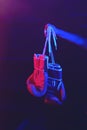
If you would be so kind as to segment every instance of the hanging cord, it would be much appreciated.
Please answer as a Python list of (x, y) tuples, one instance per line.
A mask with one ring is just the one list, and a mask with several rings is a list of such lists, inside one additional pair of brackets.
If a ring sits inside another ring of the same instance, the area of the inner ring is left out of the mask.
[(52, 49), (51, 41), (51, 37), (52, 35), (54, 45), (56, 50), (57, 50), (57, 46), (56, 39), (57, 39), (56, 34), (53, 27), (49, 24), (48, 23), (45, 27), (44, 32), (46, 38), (44, 47), (43, 51), (43, 55), (45, 55), (47, 46), (48, 43), (48, 49), (49, 55), (51, 58), (53, 65), (55, 62), (54, 57)]

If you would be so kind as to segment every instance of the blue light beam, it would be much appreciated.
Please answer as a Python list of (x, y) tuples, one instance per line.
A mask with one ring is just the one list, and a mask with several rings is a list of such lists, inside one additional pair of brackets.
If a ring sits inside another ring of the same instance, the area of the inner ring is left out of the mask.
[(47, 26), (51, 26), (54, 30), (57, 36), (67, 40), (75, 44), (80, 46), (85, 49), (87, 49), (87, 38), (83, 38), (75, 34), (70, 33), (57, 28), (53, 25), (49, 24), (47, 24)]

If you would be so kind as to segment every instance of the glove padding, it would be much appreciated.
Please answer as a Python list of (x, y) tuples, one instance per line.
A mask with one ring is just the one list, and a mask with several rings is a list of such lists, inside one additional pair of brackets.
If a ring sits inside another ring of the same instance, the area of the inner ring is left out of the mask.
[(51, 86), (49, 86), (48, 90), (45, 96), (44, 102), (50, 104), (57, 104), (61, 105), (65, 99), (66, 97), (66, 95), (64, 85), (61, 81), (58, 85), (60, 87), (55, 88)]

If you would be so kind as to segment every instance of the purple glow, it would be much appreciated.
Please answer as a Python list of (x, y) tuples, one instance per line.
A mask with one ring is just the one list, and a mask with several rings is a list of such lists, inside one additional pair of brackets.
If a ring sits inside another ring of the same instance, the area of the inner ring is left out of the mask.
[(28, 14), (29, 15), (30, 14), (32, 9), (30, 8), (32, 8), (30, 3), (28, 2), (27, 4), (27, 2), (23, 0), (24, 1), (12, 0), (0, 0), (0, 16), (6, 18), (12, 17), (16, 15), (16, 16), (20, 15), (24, 15)]

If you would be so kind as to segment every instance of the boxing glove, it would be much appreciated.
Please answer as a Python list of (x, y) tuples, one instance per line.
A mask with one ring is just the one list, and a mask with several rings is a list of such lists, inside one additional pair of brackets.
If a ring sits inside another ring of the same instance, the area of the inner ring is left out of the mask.
[(66, 97), (65, 89), (62, 78), (62, 69), (60, 65), (59, 64), (55, 64), (49, 63), (48, 66), (48, 85), (47, 92), (45, 96), (44, 101), (45, 103), (56, 104), (60, 104), (61, 105), (65, 99)]
[(34, 96), (39, 97), (41, 97), (45, 95), (47, 91), (47, 84), (48, 80), (47, 82), (48, 78), (47, 67), (48, 61), (48, 57), (44, 55), (40, 54), (34, 54), (34, 59), (33, 57), (34, 65), (34, 70), (32, 74), (28, 77), (27, 82), (27, 88), (30, 93)]

